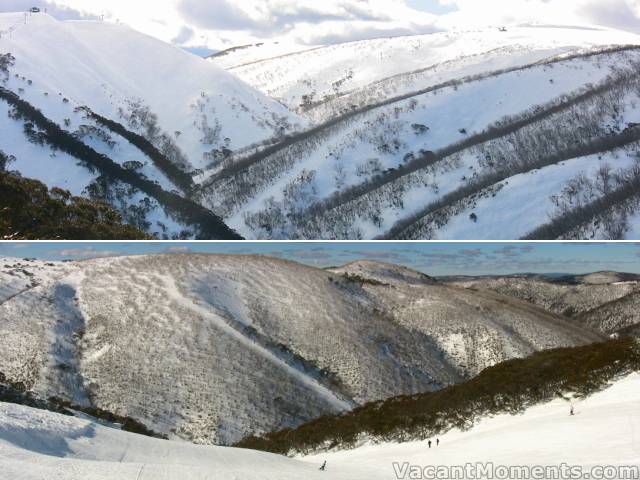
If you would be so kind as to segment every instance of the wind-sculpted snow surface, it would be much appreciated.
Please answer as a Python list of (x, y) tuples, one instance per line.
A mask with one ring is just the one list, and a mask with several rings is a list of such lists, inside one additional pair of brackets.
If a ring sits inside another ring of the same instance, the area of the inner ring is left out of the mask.
[(153, 431), (202, 443), (231, 443), (249, 434), (295, 426), (325, 414), (337, 413), (372, 400), (439, 389), (473, 375), (495, 363), (546, 348), (590, 343), (600, 336), (569, 324), (562, 318), (502, 296), (443, 285), (419, 273), (393, 265), (359, 262), (331, 272), (268, 257), (183, 254), (117, 258), (65, 263), (33, 289), (22, 291), (19, 285), (6, 287), (19, 293), (1, 304), (0, 372), (47, 397), (56, 396), (140, 420)]

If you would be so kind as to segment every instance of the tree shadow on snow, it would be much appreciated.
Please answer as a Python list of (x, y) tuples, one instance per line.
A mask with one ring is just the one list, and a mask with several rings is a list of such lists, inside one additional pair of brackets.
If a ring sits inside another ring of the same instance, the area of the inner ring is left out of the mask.
[(74, 453), (68, 441), (84, 438), (91, 438), (95, 437), (95, 425), (91, 423), (82, 427), (68, 427), (61, 431), (57, 432), (42, 428), (21, 427), (9, 428), (5, 425), (0, 425), (0, 439), (4, 440), (19, 448), (31, 451), (39, 454), (56, 457), (66, 457)]

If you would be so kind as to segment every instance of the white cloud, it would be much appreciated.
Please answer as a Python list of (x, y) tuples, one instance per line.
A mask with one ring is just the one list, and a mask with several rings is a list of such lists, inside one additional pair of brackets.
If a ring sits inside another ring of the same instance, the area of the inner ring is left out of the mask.
[[(322, 0), (136, 0), (49, 0), (48, 5), (56, 5), (54, 11), (61, 12), (60, 7), (71, 7), (74, 16), (86, 12), (96, 15), (104, 14), (109, 21), (121, 21), (143, 32), (169, 42), (191, 47), (227, 48), (231, 46), (276, 39), (308, 44), (328, 43), (390, 35), (433, 32), (438, 29), (462, 28), (480, 25), (498, 25), (530, 22), (562, 25), (594, 24), (640, 32), (640, 0)], [(455, 7), (455, 11), (438, 15), (425, 11), (437, 1), (444, 6)], [(8, 3), (22, 5), (27, 0), (2, 0), (1, 11)], [(425, 6), (419, 11), (408, 6), (409, 2), (415, 7)]]
[(640, 0), (481, 0), (440, 0), (440, 4), (457, 6), (458, 11), (440, 17), (439, 25), (446, 27), (495, 24), (537, 23), (566, 25), (585, 24), (591, 24), (640, 32)]
[(81, 11), (87, 11), (97, 15), (103, 15), (110, 21), (121, 21), (138, 30), (168, 42), (173, 41), (184, 46), (207, 46), (211, 48), (226, 48), (230, 46), (286, 37), (288, 40), (313, 44), (326, 41), (340, 41), (384, 35), (433, 32), (436, 16), (409, 8), (403, 0), (294, 0), (159, 0), (155, 1), (105, 0), (55, 0), (58, 4)]
[(88, 247), (80, 248), (62, 249), (62, 250), (51, 252), (61, 257), (83, 259), (112, 257), (121, 255), (119, 252), (107, 250), (99, 250), (92, 246)]

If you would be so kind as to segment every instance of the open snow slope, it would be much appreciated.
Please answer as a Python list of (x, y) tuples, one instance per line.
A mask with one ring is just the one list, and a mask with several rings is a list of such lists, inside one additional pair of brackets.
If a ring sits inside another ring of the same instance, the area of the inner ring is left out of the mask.
[[(20, 76), (9, 80), (9, 88), (22, 86), (26, 98), (59, 123), (69, 116), (74, 107), (87, 106), (97, 113), (120, 122), (136, 113), (135, 109), (147, 107), (157, 118), (157, 127), (171, 136), (186, 157), (189, 165), (195, 169), (203, 166), (203, 153), (226, 142), (228, 148), (237, 149), (269, 138), (277, 134), (282, 122), (296, 122), (296, 117), (279, 104), (261, 94), (225, 71), (195, 56), (119, 24), (88, 21), (57, 21), (44, 13), (28, 17), (27, 23), (16, 28), (11, 37), (4, 35), (0, 41), (0, 51), (11, 54), (17, 59), (11, 73)], [(0, 30), (23, 20), (23, 14), (1, 14)], [(200, 141), (206, 134), (203, 123), (219, 131), (211, 143)], [(51, 106), (44, 97), (45, 92), (56, 98), (61, 94), (70, 101), (66, 106), (59, 97)], [(32, 85), (24, 84), (21, 76), (33, 81)], [(177, 139), (174, 132), (181, 132)]]
[[(286, 54), (273, 56), (269, 48), (262, 46), (253, 46), (232, 51), (225, 55), (211, 57), (211, 61), (222, 66), (270, 96), (279, 99), (291, 108), (303, 111), (318, 109), (321, 104), (329, 102), (347, 109), (366, 88), (369, 99), (380, 99), (474, 74), (532, 63), (550, 57), (600, 46), (638, 44), (638, 37), (630, 33), (593, 27), (578, 28), (568, 27), (523, 27), (511, 27), (505, 32), (494, 28), (386, 38), (351, 42), (321, 47), (311, 47), (300, 52), (293, 48)], [(341, 97), (350, 98), (349, 102), (335, 101)], [(321, 118), (325, 116), (316, 112), (312, 117)], [(259, 60), (261, 50), (263, 59)]]
[(0, 407), (0, 469), (2, 478), (17, 480), (51, 479), (56, 478), (68, 480), (83, 479), (116, 479), (120, 480), (171, 479), (182, 478), (192, 480), (218, 479), (223, 480), (275, 479), (324, 478), (314, 465), (270, 454), (230, 448), (196, 446), (181, 442), (159, 440), (125, 432), (80, 419), (15, 405), (2, 403)]
[[(64, 263), (45, 281), (24, 291), (19, 285), (6, 288), (17, 293), (0, 304), (0, 370), (10, 381), (21, 382), (44, 397), (57, 396), (84, 405), (89, 404), (140, 420), (154, 431), (202, 443), (231, 443), (247, 435), (298, 425), (323, 414), (340, 412), (368, 401), (438, 389), (474, 375), (490, 365), (547, 348), (588, 344), (602, 336), (569, 324), (565, 319), (523, 302), (490, 292), (478, 292), (442, 285), (399, 266), (365, 263), (332, 272), (267, 257), (204, 255), (160, 255)], [(4, 267), (21, 279), (31, 268), (22, 264)]]
[(315, 48), (324, 48), (321, 46), (302, 45), (295, 42), (287, 41), (273, 41), (234, 47), (221, 51), (208, 57), (209, 60), (225, 69), (235, 68), (239, 66), (262, 61), (284, 55), (289, 55)]
[[(303, 460), (316, 464), (326, 460), (330, 472), (337, 478), (354, 478), (391, 479), (396, 477), (392, 464), (397, 461), (401, 468), (403, 463), (420, 466), (464, 466), (468, 463), (492, 463), (496, 466), (551, 466), (559, 467), (563, 464), (581, 467), (586, 474), (597, 466), (634, 467), (640, 471), (640, 412), (637, 407), (640, 396), (640, 374), (635, 373), (615, 382), (606, 390), (583, 400), (573, 402), (576, 416), (569, 416), (569, 402), (560, 399), (530, 408), (522, 415), (502, 415), (486, 419), (468, 431), (454, 430), (440, 437), (440, 446), (429, 449), (426, 442), (395, 444), (367, 445), (357, 449), (308, 457)], [(407, 474), (404, 478), (414, 478)]]
[[(452, 431), (440, 437), (440, 446), (429, 449), (426, 442), (368, 445), (352, 450), (294, 459), (252, 451), (220, 447), (207, 447), (154, 439), (119, 431), (84, 420), (9, 404), (0, 404), (0, 468), (4, 475), (15, 480), (34, 480), (58, 478), (69, 480), (117, 479), (122, 480), (168, 479), (183, 478), (205, 480), (241, 480), (318, 478), (341, 480), (386, 480), (397, 478), (392, 463), (422, 466), (460, 466), (477, 462), (493, 462), (495, 466), (559, 466), (563, 464), (580, 467), (587, 473), (595, 466), (629, 466), (640, 468), (639, 412), (637, 406), (640, 401), (640, 375), (635, 373), (613, 383), (608, 389), (583, 400), (574, 402), (576, 415), (568, 416), (568, 402), (560, 400), (530, 408), (520, 416), (503, 415), (486, 419), (468, 431)], [(317, 468), (327, 460), (327, 470), (321, 473)]]

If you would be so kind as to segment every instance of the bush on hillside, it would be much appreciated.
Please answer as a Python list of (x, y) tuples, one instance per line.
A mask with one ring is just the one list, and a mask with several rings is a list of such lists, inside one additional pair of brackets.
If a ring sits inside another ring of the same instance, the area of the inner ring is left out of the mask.
[(146, 239), (151, 237), (131, 226), (123, 224), (120, 215), (107, 204), (79, 197), (72, 196), (70, 192), (57, 188), (49, 190), (47, 186), (36, 180), (23, 178), (14, 173), (4, 171), (0, 171), (0, 238), (4, 239), (19, 240), (57, 239), (78, 240), (86, 239), (107, 240)]
[(574, 348), (555, 349), (536, 353), (527, 358), (507, 361), (487, 369), (469, 381), (434, 392), (393, 398), (370, 403), (342, 415), (323, 417), (296, 428), (243, 439), (234, 446), (282, 454), (305, 453), (334, 447), (351, 448), (364, 435), (379, 441), (398, 441), (403, 442), (431, 438), (453, 428), (468, 429), (481, 417), (505, 413), (516, 414), (533, 405), (548, 401), (571, 392), (583, 397), (604, 388), (608, 382), (625, 373), (640, 370), (640, 350), (635, 339), (625, 338), (602, 343)]
[(94, 418), (112, 424), (116, 424), (120, 426), (122, 430), (147, 436), (156, 438), (167, 439), (166, 435), (159, 434), (147, 428), (144, 424), (130, 417), (118, 415), (108, 411), (95, 407), (85, 407), (74, 405), (70, 402), (53, 397), (46, 400), (39, 397), (19, 382), (15, 383), (8, 380), (2, 372), (0, 372), (0, 402), (11, 403), (70, 416), (74, 416), (74, 412), (81, 412)]

